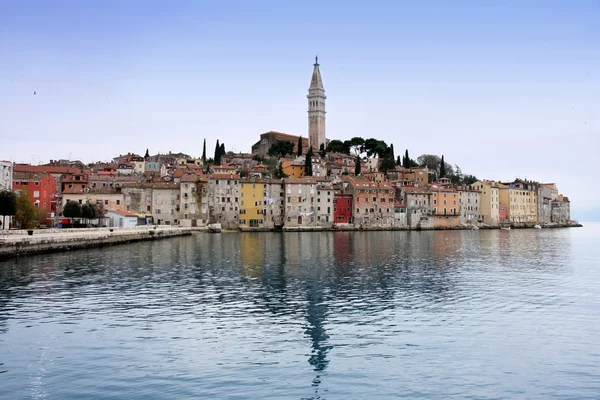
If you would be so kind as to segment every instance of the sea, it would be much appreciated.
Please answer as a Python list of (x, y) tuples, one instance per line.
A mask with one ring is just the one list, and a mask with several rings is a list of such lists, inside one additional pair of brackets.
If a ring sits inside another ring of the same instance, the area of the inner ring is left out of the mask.
[(402, 232), (204, 233), (192, 236), (27, 257), (0, 262), (0, 399), (555, 399), (600, 399), (600, 223), (585, 223), (583, 228), (554, 229)]

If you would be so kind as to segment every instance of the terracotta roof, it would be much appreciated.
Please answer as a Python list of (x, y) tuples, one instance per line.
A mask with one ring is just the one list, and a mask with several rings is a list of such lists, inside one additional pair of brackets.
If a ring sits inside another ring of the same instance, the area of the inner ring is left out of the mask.
[(209, 177), (212, 179), (233, 179), (237, 180), (239, 179), (239, 175), (238, 174), (218, 173), (214, 173)]
[(138, 217), (138, 215), (127, 211), (117, 210), (110, 210), (110, 209), (106, 211), (109, 212), (110, 212), (124, 216), (131, 217)]
[(45, 172), (55, 174), (74, 174), (82, 172), (79, 168), (72, 167), (52, 166), (35, 166), (28, 164), (18, 164), (14, 163), (13, 166), (13, 171), (18, 172)]
[(287, 184), (312, 184), (316, 183), (316, 180), (312, 177), (302, 177), (298, 178), (284, 178), (284, 182)]

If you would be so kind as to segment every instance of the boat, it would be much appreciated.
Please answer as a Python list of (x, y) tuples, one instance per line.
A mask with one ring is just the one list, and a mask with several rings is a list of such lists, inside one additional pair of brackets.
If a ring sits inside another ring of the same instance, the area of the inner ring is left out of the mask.
[(534, 227), (534, 229), (542, 229), (542, 227), (538, 224), (537, 223)]
[(511, 230), (511, 228), (509, 227), (502, 227), (501, 230)]

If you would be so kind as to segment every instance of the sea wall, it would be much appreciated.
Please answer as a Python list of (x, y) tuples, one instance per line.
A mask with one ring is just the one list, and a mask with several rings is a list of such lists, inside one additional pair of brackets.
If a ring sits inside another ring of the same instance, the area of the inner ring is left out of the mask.
[(140, 229), (117, 228), (111, 229), (80, 229), (75, 232), (47, 232), (43, 230), (35, 231), (33, 235), (13, 234), (0, 236), (0, 260), (25, 255), (55, 252), (98, 247), (148, 240), (157, 240), (171, 237), (191, 235), (195, 229), (183, 227), (156, 228), (151, 227)]

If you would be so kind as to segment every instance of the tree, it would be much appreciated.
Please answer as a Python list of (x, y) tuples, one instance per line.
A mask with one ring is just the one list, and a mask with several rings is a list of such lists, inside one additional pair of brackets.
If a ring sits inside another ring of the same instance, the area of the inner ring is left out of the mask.
[(444, 159), (444, 157), (442, 154), (440, 165), (439, 173), (439, 177), (442, 178), (446, 176), (446, 171)]
[(350, 140), (344, 142), (344, 149), (347, 154), (350, 154), (350, 152), (354, 153), (355, 156), (360, 157), (360, 155), (364, 152), (365, 148), (365, 141), (363, 138), (359, 137), (355, 137)]
[(325, 157), (326, 153), (325, 144), (323, 143), (321, 143), (320, 148), (320, 155), (323, 159)]
[(2, 223), (0, 227), (5, 226), (5, 216), (14, 216), (16, 212), (17, 204), (17, 199), (15, 193), (9, 190), (0, 190), (0, 214), (2, 217)]
[(305, 175), (307, 176), (311, 176), (313, 175), (312, 168), (312, 163), (313, 151), (312, 146), (309, 148), (305, 157)]
[(423, 154), (417, 158), (417, 161), (421, 167), (427, 167), (429, 170), (434, 171), (437, 173), (439, 170), (441, 162), (441, 160), (439, 156), (431, 154)]
[(400, 156), (397, 156), (396, 163), (397, 166), (401, 166), (402, 164)]
[(149, 149), (147, 149), (145, 154), (144, 159), (148, 159), (150, 157), (149, 153)]
[(221, 164), (220, 163), (220, 146), (219, 141), (217, 138), (214, 154), (214, 158), (213, 156), (214, 162), (217, 165)]
[(395, 163), (393, 158), (389, 157), (385, 157), (381, 162), (380, 168), (379, 168), (381, 172), (386, 173), (387, 173), (387, 171), (395, 168)]
[(355, 162), (355, 175), (358, 176), (360, 175), (361, 171), (361, 160), (359, 156), (357, 154)]
[(293, 154), (294, 149), (294, 145), (292, 142), (285, 140), (279, 140), (273, 143), (268, 151), (269, 156), (274, 157), (280, 158), (284, 157), (289, 154)]
[(88, 224), (90, 219), (95, 219), (96, 217), (96, 210), (91, 204), (87, 203), (81, 206), (81, 217), (85, 219)]
[(388, 147), (388, 152), (387, 156), (393, 160), (395, 159), (394, 148), (393, 144), (390, 144), (389, 149)]
[(280, 179), (287, 178), (288, 176), (283, 170), (283, 166), (281, 162), (280, 162), (277, 169), (275, 173), (275, 177), (278, 179)]
[(409, 157), (409, 154), (407, 149), (406, 148), (405, 154), (403, 158), (402, 166), (406, 168), (414, 168), (418, 166), (420, 166), (414, 160)]
[(203, 143), (203, 147), (202, 158), (203, 164), (206, 164), (207, 159), (206, 158), (206, 139), (204, 139)]
[(222, 160), (222, 156), (226, 155), (226, 152), (224, 143), (221, 143), (220, 150), (220, 155), (219, 162), (223, 161)]
[(335, 152), (344, 153), (344, 142), (336, 139), (335, 140), (331, 140), (328, 145), (326, 151), (329, 152)]
[(478, 181), (477, 177), (473, 175), (464, 175), (462, 180), (464, 184), (469, 186), (473, 184)]
[(298, 140), (297, 149), (297, 155), (300, 156), (302, 155), (302, 136), (300, 136)]
[(81, 217), (82, 211), (82, 205), (75, 201), (67, 201), (67, 202), (63, 208), (63, 216), (67, 218), (71, 219), (71, 226), (72, 224), (72, 218), (77, 218)]
[(33, 228), (38, 216), (37, 208), (33, 204), (27, 192), (21, 191), (16, 201), (16, 206), (15, 221), (21, 229), (29, 229)]

